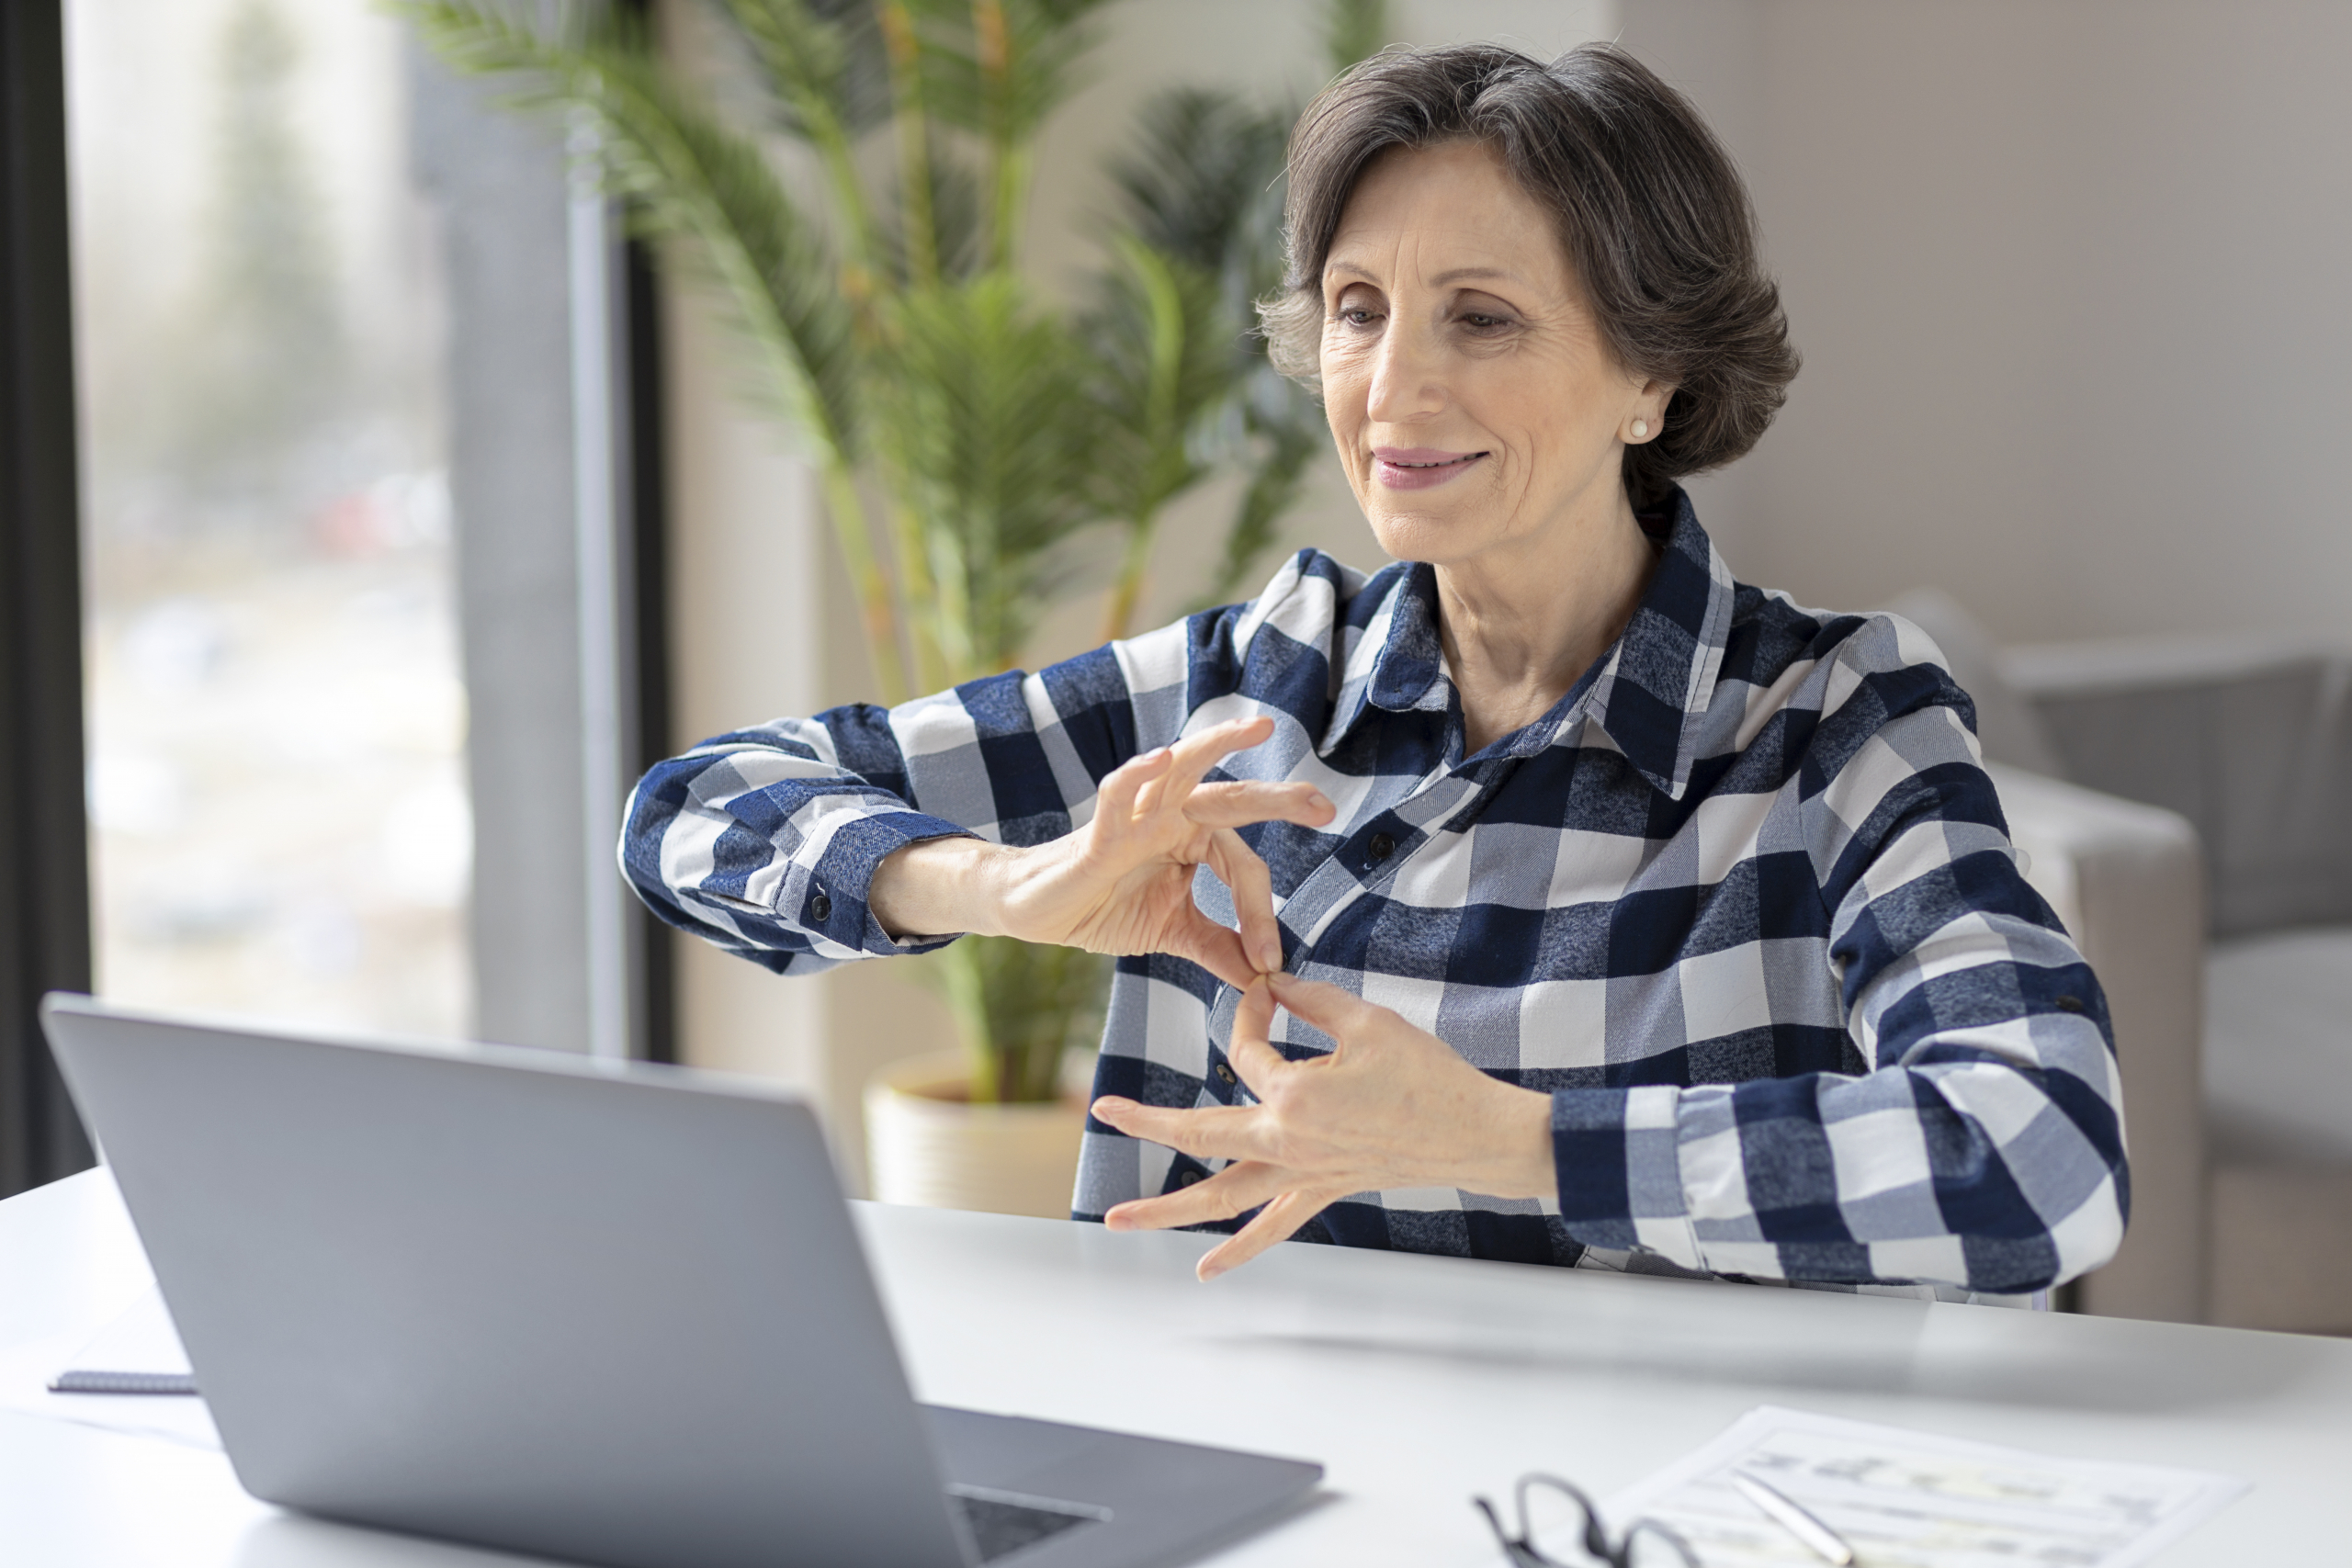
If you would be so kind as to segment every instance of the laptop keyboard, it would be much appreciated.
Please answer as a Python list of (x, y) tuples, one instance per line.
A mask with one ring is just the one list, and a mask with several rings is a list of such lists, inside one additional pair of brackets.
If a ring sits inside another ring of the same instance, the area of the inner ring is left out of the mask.
[(962, 1517), (981, 1563), (992, 1562), (1023, 1548), (1071, 1529), (1108, 1518), (1106, 1509), (959, 1484), (948, 1487), (951, 1502)]

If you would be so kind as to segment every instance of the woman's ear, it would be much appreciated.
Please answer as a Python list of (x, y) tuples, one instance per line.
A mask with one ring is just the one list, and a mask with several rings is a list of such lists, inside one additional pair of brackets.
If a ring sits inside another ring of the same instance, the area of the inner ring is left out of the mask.
[(1665, 412), (1676, 389), (1672, 385), (1655, 379), (1644, 381), (1620, 431), (1620, 437), (1626, 445), (1639, 445), (1656, 438), (1663, 430)]

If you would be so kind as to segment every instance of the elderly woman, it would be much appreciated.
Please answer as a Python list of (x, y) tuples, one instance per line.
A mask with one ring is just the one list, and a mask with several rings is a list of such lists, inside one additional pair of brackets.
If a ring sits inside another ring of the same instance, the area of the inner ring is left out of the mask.
[(1279, 364), (1320, 388), (1338, 456), (1389, 567), (1367, 577), (1313, 549), (1284, 565), (1257, 597), (1030, 674), (1012, 672), (884, 712), (861, 705), (722, 736), (651, 772), (632, 800), (624, 860), (640, 892), (664, 918), (790, 975), (985, 931), (1120, 954), (1074, 1207), (1115, 1229), (1186, 1226), (1232, 1232), (1200, 1265), (1208, 1279), (1284, 1240), (1944, 1295), (2034, 1292), (2108, 1259), (2129, 1207), (2118, 1080), (2100, 988), (2047, 905), (2025, 884), (1972, 734), (1973, 708), (1919, 632), (1892, 616), (1825, 614), (1735, 581), (1675, 479), (1738, 457), (1760, 437), (1797, 366), (1738, 175), (1688, 102), (1624, 53), (1589, 46), (1547, 65), (1495, 47), (1382, 55), (1328, 89), (1300, 121), (1290, 153), (1285, 288), (1263, 310)]

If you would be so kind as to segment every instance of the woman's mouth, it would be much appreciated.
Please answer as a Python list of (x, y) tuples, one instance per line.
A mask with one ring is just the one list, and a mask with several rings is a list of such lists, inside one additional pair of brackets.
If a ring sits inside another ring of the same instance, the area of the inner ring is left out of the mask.
[(1394, 490), (1423, 490), (1448, 483), (1488, 456), (1485, 451), (1460, 452), (1437, 449), (1376, 447), (1373, 450), (1374, 476), (1383, 487)]

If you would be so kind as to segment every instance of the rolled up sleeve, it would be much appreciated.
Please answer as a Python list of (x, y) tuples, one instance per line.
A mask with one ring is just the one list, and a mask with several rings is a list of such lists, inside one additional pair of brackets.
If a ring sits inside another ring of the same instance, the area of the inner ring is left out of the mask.
[(1026, 847), (1064, 836), (1090, 817), (1099, 780), (1139, 750), (1139, 717), (1169, 707), (1162, 687), (1182, 685), (1187, 663), (1182, 626), (1031, 672), (1009, 671), (888, 709), (860, 704), (720, 735), (650, 769), (630, 795), (618, 851), (621, 871), (646, 904), (663, 920), (784, 975), (806, 975), (861, 958), (930, 952), (959, 933), (892, 939), (870, 909), (870, 883), (884, 859), (912, 843), (956, 835)]

